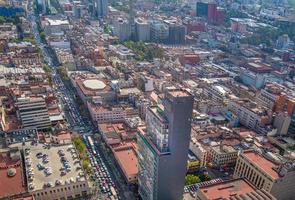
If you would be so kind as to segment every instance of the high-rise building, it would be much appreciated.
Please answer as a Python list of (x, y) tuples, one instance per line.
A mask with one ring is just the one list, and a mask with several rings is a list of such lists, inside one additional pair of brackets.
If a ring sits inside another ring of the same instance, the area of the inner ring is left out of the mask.
[(184, 25), (180, 24), (169, 24), (169, 36), (168, 43), (171, 44), (184, 44), (185, 42), (186, 27)]
[(48, 9), (49, 9), (50, 5), (50, 0), (39, 0), (38, 3), (42, 8), (42, 14), (46, 14)]
[(164, 42), (168, 40), (169, 34), (169, 28), (167, 24), (163, 22), (159, 21), (153, 21), (151, 24), (151, 29), (150, 36), (152, 41), (157, 42)]
[(149, 41), (150, 39), (150, 26), (149, 22), (141, 18), (139, 18), (135, 20), (135, 27), (136, 39), (139, 41)]
[(97, 16), (99, 17), (103, 17), (107, 16), (108, 12), (108, 0), (97, 0), (96, 4)]
[(207, 17), (208, 15), (208, 3), (201, 2), (197, 2), (196, 7), (196, 15), (199, 17)]
[(131, 38), (131, 25), (127, 19), (118, 18), (115, 22), (114, 20), (114, 35), (118, 37), (121, 41), (127, 40)]
[(197, 2), (196, 5), (196, 13), (197, 17), (203, 17), (207, 18), (209, 22), (213, 22), (222, 23), (224, 20), (224, 9), (217, 7), (217, 4), (213, 2), (201, 1), (203, 2)]
[(191, 125), (191, 121), (193, 105), (193, 96), (187, 92), (182, 90), (170, 90), (165, 94), (165, 98), (163, 102), (163, 106), (154, 107), (150, 107), (147, 109), (146, 120), (146, 128), (139, 129), (138, 136), (139, 172), (138, 180), (139, 184), (139, 194), (143, 200), (177, 200), (182, 199), (184, 184), (184, 179), (187, 169), (187, 164)]
[(209, 21), (215, 21), (215, 20), (217, 16), (216, 17), (217, 11), (217, 4), (213, 3), (208, 3), (208, 14), (207, 16)]
[(22, 124), (24, 128), (36, 128), (39, 130), (47, 129), (51, 127), (51, 123), (46, 105), (45, 99), (40, 97), (30, 97), (28, 98), (19, 98), (16, 104), (18, 108), (18, 114), (21, 120)]

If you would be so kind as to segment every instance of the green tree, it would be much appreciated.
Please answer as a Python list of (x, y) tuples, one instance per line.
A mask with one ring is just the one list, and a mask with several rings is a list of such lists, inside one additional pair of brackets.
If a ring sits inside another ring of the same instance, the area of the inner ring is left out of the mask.
[(0, 24), (6, 23), (5, 22), (6, 20), (4, 16), (0, 16)]
[(46, 35), (43, 31), (40, 33), (40, 37), (42, 41), (45, 41), (46, 39)]
[(47, 65), (45, 65), (44, 64), (43, 69), (46, 73), (51, 73), (52, 72), (51, 68)]
[(82, 141), (80, 137), (77, 137), (73, 139), (73, 142), (76, 148), (81, 155), (85, 155), (86, 151), (86, 146), (84, 142)]
[(58, 68), (58, 72), (64, 80), (68, 81), (69, 79), (67, 75), (67, 72), (65, 67), (63, 66), (62, 66)]
[(185, 185), (190, 185), (195, 184), (201, 182), (200, 178), (199, 177), (195, 175), (189, 174), (190, 175), (186, 175), (185, 180)]

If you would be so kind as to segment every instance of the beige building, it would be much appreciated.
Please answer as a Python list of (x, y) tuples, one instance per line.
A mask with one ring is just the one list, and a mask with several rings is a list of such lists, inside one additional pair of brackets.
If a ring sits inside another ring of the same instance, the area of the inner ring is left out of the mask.
[(269, 192), (279, 200), (289, 200), (294, 199), (295, 183), (295, 165), (291, 163), (285, 163), (279, 165), (259, 154), (253, 151), (247, 151), (239, 155), (235, 169), (234, 176), (236, 178), (240, 177), (244, 177), (248, 180), (259, 189), (262, 189)]
[(210, 148), (209, 154), (210, 160), (214, 167), (215, 166), (221, 167), (224, 166), (234, 166), (237, 160), (238, 155), (238, 151), (231, 146), (230, 145), (226, 145), (220, 144), (221, 145), (214, 146)]
[(190, 142), (190, 146), (189, 147), (192, 152), (196, 155), (200, 162), (200, 167), (205, 167), (207, 164), (208, 151), (204, 148), (202, 144), (199, 143), (196, 138), (191, 138)]

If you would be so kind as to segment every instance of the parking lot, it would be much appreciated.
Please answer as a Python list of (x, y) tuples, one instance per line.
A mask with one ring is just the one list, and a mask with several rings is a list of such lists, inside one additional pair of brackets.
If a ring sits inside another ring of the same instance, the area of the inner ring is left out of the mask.
[(85, 181), (85, 175), (83, 171), (77, 154), (75, 148), (71, 145), (67, 145), (50, 147), (49, 145), (39, 144), (35, 144), (27, 142), (25, 148), (25, 161), (27, 169), (28, 185), (31, 191), (44, 189), (42, 188), (47, 187), (53, 187), (53, 186), (66, 184), (72, 182), (81, 181)]

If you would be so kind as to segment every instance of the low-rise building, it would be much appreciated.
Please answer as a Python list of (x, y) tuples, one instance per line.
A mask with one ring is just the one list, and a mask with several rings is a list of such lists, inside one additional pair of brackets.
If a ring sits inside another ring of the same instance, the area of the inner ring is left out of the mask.
[(24, 169), (20, 152), (17, 148), (8, 148), (6, 149), (0, 149), (0, 198), (3, 199), (11, 199), (15, 197), (23, 197), (21, 196), (27, 193)]
[(295, 167), (293, 162), (287, 162), (278, 164), (274, 161), (264, 156), (253, 151), (246, 151), (246, 152), (239, 154), (234, 173), (234, 178), (244, 177), (259, 189), (262, 189), (270, 193), (277, 198), (281, 200), (291, 200), (294, 196), (295, 184), (294, 180), (295, 176)]
[(72, 144), (54, 146), (48, 147), (44, 144), (40, 143), (32, 146), (28, 142), (24, 147), (25, 155), (26, 177), (28, 181), (28, 188), (30, 193), (34, 196), (35, 200), (40, 200), (71, 199), (85, 197), (90, 193), (89, 186), (80, 162), (78, 154)]
[(209, 160), (212, 162), (213, 166), (221, 167), (225, 167), (234, 166), (236, 162), (238, 155), (238, 151), (231, 146), (230, 145), (226, 145), (220, 144), (221, 145), (211, 147), (209, 154)]
[(246, 180), (241, 178), (242, 179), (227, 180), (229, 181), (220, 182), (202, 186), (197, 190), (196, 197), (197, 200), (229, 199), (234, 200), (244, 199), (261, 200), (275, 200), (277, 199), (267, 192), (263, 190), (258, 189)]
[(100, 123), (117, 122), (124, 121), (124, 119), (132, 117), (137, 115), (138, 114), (138, 110), (131, 107), (113, 107), (100, 105), (96, 105), (92, 103), (87, 103), (87, 106), (93, 121), (99, 124)]
[(272, 118), (271, 113), (272, 115), (272, 111), (265, 108), (266, 107), (261, 107), (257, 106), (257, 104), (248, 99), (241, 99), (237, 100), (234, 100), (229, 102), (228, 107), (227, 109), (232, 112), (239, 118), (239, 122), (244, 126), (253, 130), (255, 130), (260, 133), (264, 133), (266, 125), (270, 124)]

